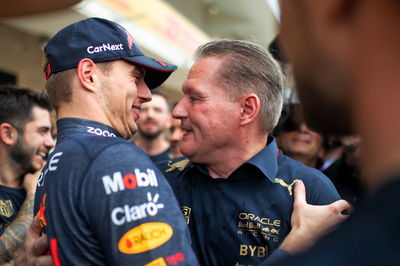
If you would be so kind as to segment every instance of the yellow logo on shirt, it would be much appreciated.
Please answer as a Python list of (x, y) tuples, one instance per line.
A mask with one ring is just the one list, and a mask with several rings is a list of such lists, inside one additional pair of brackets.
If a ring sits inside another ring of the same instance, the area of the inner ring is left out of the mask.
[(276, 178), (275, 177), (274, 182), (281, 185), (282, 186), (286, 187), (288, 189), (289, 195), (292, 195), (292, 190), (294, 183), (299, 179), (295, 179), (291, 184), (287, 184), (283, 179)]
[(182, 212), (187, 224), (189, 224), (190, 220), (190, 218), (191, 208), (187, 206), (182, 206), (180, 207)]
[(165, 262), (164, 258), (161, 257), (148, 263), (143, 266), (167, 266), (166, 262)]
[(12, 200), (4, 200), (6, 201), (0, 200), (0, 215), (4, 216), (8, 218), (12, 216), (14, 212), (13, 205), (11, 201)]
[(152, 222), (143, 224), (142, 224), (130, 230), (122, 236), (118, 244), (118, 248), (122, 253), (129, 254), (135, 254), (144, 252), (158, 247), (162, 245), (166, 242), (171, 238), (173, 234), (173, 230), (171, 226), (165, 223), (157, 222)]
[(180, 161), (179, 161), (175, 163), (169, 162), (168, 165), (170, 168), (164, 171), (167, 173), (168, 172), (174, 171), (172, 170), (178, 169), (179, 171), (183, 171), (184, 168), (188, 165), (189, 161), (189, 159), (185, 159)]

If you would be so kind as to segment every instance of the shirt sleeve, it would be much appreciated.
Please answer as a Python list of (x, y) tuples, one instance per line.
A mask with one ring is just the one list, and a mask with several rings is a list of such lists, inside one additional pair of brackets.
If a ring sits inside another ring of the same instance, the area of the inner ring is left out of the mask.
[(161, 173), (144, 153), (126, 144), (119, 144), (110, 147), (105, 150), (94, 160), (89, 168), (82, 186), (80, 195), (82, 204), (81, 209), (84, 216), (96, 239), (104, 252), (105, 259), (109, 265), (142, 265), (150, 263), (161, 263), (156, 265), (165, 265), (171, 262), (189, 265), (197, 265), (197, 260), (190, 246), (190, 236), (177, 202), (170, 187)]
[(306, 188), (306, 192), (307, 202), (314, 205), (326, 205), (336, 201), (340, 199), (340, 196), (332, 182), (323, 173), (318, 170), (309, 168), (307, 172), (302, 174), (303, 178), (302, 179), (304, 183)]

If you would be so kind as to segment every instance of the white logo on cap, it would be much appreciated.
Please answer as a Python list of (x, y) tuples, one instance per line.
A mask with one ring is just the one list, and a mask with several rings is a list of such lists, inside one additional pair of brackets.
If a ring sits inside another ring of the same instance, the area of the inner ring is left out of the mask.
[(91, 46), (87, 47), (87, 51), (90, 55), (91, 54), (103, 52), (109, 51), (112, 50), (112, 51), (119, 50), (124, 50), (123, 45), (122, 43), (110, 45), (108, 42), (107, 44), (103, 44), (100, 46), (95, 46), (97, 47)]

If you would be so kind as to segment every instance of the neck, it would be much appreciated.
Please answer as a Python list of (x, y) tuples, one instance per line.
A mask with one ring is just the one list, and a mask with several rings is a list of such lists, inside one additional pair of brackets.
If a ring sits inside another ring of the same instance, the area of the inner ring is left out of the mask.
[[(357, 64), (356, 90), (354, 110), (358, 130), (362, 136), (363, 165), (366, 177), (366, 182), (369, 187), (374, 189), (388, 182), (394, 178), (400, 178), (400, 124), (398, 120), (400, 113), (399, 103), (400, 95), (400, 55), (399, 51), (400, 43), (400, 38), (398, 31), (400, 20), (396, 9), (392, 10), (386, 5), (374, 4), (375, 12), (369, 12), (370, 16), (360, 20), (358, 40), (360, 44), (356, 60)], [(370, 5), (375, 1), (369, 1)]]
[(227, 178), (238, 168), (244, 163), (253, 157), (258, 153), (264, 148), (266, 147), (267, 135), (261, 134), (263, 135), (248, 137), (250, 138), (243, 138), (243, 141), (233, 144), (229, 146), (225, 149), (218, 152), (218, 154), (214, 154), (209, 157), (212, 157), (212, 161), (205, 166), (209, 170), (209, 175), (213, 178)]
[(317, 158), (314, 158), (302, 155), (296, 154), (291, 154), (293, 155), (287, 154), (287, 156), (291, 157), (291, 158), (300, 162), (307, 166), (314, 168), (316, 168), (317, 162)]
[(165, 139), (165, 138), (164, 134), (160, 134), (159, 136), (154, 139), (150, 140), (145, 138), (141, 135), (138, 135), (137, 140), (136, 138), (135, 144), (139, 147), (145, 152), (149, 155), (156, 155), (161, 153), (166, 150), (169, 146), (169, 144)]
[[(1, 160), (0, 165), (0, 185), (7, 186), (5, 187), (18, 188), (16, 189), (22, 188), (22, 183), (23, 181), (21, 177), (23, 174), (21, 169), (14, 163), (9, 160)], [(4, 156), (1, 157), (4, 158)]]

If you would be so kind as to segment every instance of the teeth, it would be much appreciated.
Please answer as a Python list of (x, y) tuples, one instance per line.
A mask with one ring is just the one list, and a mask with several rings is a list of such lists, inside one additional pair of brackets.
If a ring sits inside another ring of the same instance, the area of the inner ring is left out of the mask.
[(39, 152), (38, 154), (41, 158), (45, 160), (47, 156), (47, 154), (43, 152)]

